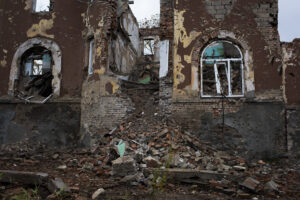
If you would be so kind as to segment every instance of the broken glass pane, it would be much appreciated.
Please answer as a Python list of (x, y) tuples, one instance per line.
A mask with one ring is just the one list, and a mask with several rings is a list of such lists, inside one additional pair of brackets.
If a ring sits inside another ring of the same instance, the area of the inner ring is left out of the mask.
[(218, 63), (217, 66), (217, 76), (216, 78), (217, 82), (219, 81), (220, 88), (218, 90), (218, 84), (217, 87), (217, 91), (219, 95), (228, 95), (228, 68), (226, 64), (227, 63)]
[(242, 65), (241, 61), (231, 61), (231, 82), (232, 94), (235, 95), (242, 95), (243, 93), (242, 84)]
[(43, 64), (42, 69), (42, 74), (44, 74), (50, 71), (51, 69), (51, 58), (49, 54), (44, 54), (42, 57), (43, 61), (42, 66)]
[(218, 59), (237, 58), (241, 58), (241, 55), (238, 49), (232, 43), (221, 41), (223, 42), (216, 42), (210, 45), (206, 48), (204, 53), (203, 55), (203, 59)]
[(50, 0), (36, 0), (35, 9), (34, 11), (37, 12), (49, 12), (50, 10)]
[(204, 60), (202, 69), (203, 85), (203, 94), (206, 95), (215, 95), (217, 94), (216, 85), (215, 76), (214, 67), (214, 63), (205, 61)]
[(28, 59), (27, 61), (26, 59), (24, 70), (24, 76), (31, 76), (32, 74), (32, 59)]
[(34, 60), (33, 63), (33, 75), (42, 75), (43, 73), (42, 68), (43, 70), (43, 60)]

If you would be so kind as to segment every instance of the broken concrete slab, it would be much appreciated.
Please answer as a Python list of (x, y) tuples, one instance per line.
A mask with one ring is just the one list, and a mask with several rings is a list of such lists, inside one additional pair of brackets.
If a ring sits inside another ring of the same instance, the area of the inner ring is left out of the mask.
[(264, 188), (265, 191), (268, 192), (279, 192), (279, 185), (272, 180), (268, 182), (267, 182)]
[(137, 171), (136, 164), (133, 158), (129, 156), (123, 156), (125, 157), (121, 157), (113, 161), (112, 162), (112, 171), (113, 175), (118, 176), (126, 176), (131, 174), (135, 174)]
[(46, 187), (51, 193), (56, 193), (54, 192), (61, 191), (70, 192), (70, 190), (64, 182), (60, 178), (50, 179), (48, 174), (47, 173), (35, 172), (12, 171), (13, 170), (0, 170), (1, 177), (0, 178), (0, 183), (20, 184), (27, 185), (37, 185)]
[(255, 178), (248, 177), (245, 181), (244, 179), (244, 183), (243, 181), (240, 185), (254, 192), (256, 192), (256, 189), (260, 183), (260, 182), (254, 179)]
[(59, 178), (55, 178), (55, 179), (50, 180), (47, 185), (48, 190), (52, 193), (54, 193), (60, 191), (70, 192), (70, 190), (67, 185), (63, 182), (63, 180)]
[(234, 175), (225, 173), (218, 173), (214, 171), (205, 170), (185, 169), (178, 169), (174, 168), (172, 169), (157, 169), (153, 170), (152, 168), (152, 173), (154, 173), (154, 172), (163, 174), (166, 173), (168, 174), (168, 179), (171, 181), (180, 181), (190, 179), (198, 179), (198, 180), (203, 182), (207, 182), (210, 180), (220, 180), (224, 179), (231, 180), (236, 180), (238, 177)]
[(146, 163), (147, 167), (152, 168), (156, 168), (160, 166), (161, 165), (160, 161), (156, 160), (156, 159), (150, 156), (147, 157), (143, 159), (143, 162)]
[(0, 181), (0, 182), (5, 183), (19, 183), (29, 185), (42, 185), (48, 182), (49, 175), (47, 173), (33, 172), (12, 171), (10, 171), (12, 170), (0, 170), (0, 174), (2, 174)]

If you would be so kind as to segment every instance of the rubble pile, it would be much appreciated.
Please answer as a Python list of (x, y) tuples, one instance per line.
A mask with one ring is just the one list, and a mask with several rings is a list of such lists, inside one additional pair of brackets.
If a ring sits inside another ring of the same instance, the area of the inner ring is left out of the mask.
[[(166, 190), (171, 193), (180, 193), (197, 195), (203, 193), (221, 195), (222, 199), (258, 198), (268, 197), (272, 199), (282, 198), (288, 196), (291, 200), (300, 195), (300, 165), (299, 161), (286, 165), (285, 161), (281, 162), (248, 161), (235, 154), (217, 149), (211, 144), (200, 140), (189, 132), (183, 130), (172, 120), (160, 113), (157, 107), (157, 99), (155, 94), (148, 98), (141, 92), (141, 97), (133, 100), (138, 106), (136, 112), (127, 121), (110, 131), (106, 132), (98, 143), (89, 148), (50, 149), (42, 144), (34, 144), (30, 141), (8, 145), (2, 145), (0, 153), (0, 170), (11, 170), (45, 172), (54, 180), (60, 177), (73, 194), (72, 199), (78, 199), (78, 196), (87, 196), (93, 199), (101, 198), (107, 194), (109, 198), (123, 185), (127, 187), (134, 187), (134, 192), (139, 191), (144, 194), (156, 188)], [(1, 186), (6, 190), (6, 186)]]

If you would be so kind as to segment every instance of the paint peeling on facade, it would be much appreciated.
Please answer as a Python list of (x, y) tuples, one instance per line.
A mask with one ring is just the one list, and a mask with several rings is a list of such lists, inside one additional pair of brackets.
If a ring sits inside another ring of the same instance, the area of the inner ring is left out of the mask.
[[(219, 138), (222, 124), (234, 132), (229, 134), (228, 146), (243, 145), (243, 153), (248, 157), (266, 154), (280, 154), (288, 148), (292, 151), (297, 148), (297, 126), (299, 99), (299, 41), (280, 44), (277, 28), (278, 6), (277, 0), (253, 1), (235, 0), (161, 0), (160, 26), (152, 29), (139, 29), (137, 22), (126, 1), (120, 0), (116, 1), (96, 0), (86, 3), (79, 1), (52, 1), (51, 7), (42, 12), (35, 12), (32, 0), (22, 1), (18, 8), (17, 0), (13, 0), (0, 5), (0, 17), (6, 30), (0, 29), (0, 100), (15, 104), (8, 113), (22, 112), (20, 101), (30, 103), (32, 82), (24, 81), (35, 75), (51, 88), (51, 98), (44, 108), (54, 104), (70, 113), (76, 112), (76, 121), (72, 123), (62, 119), (68, 125), (78, 124), (77, 129), (72, 132), (80, 144), (91, 145), (97, 143), (102, 137), (101, 133), (111, 130), (129, 117), (135, 108), (134, 100), (127, 90), (126, 85), (135, 84), (140, 87), (153, 82), (159, 86), (159, 96), (160, 108), (164, 114), (178, 122), (183, 128), (187, 129), (202, 140), (212, 142), (217, 146), (220, 142)], [(50, 118), (54, 118), (55, 114), (68, 117), (59, 110), (53, 109)], [(148, 43), (151, 50), (144, 51)], [(46, 68), (47, 79), (42, 72)], [(74, 107), (66, 104), (70, 102), (74, 103)], [(35, 98), (42, 97), (34, 93)], [(20, 94), (29, 94), (23, 98)], [(19, 12), (2, 12), (19, 10)], [(236, 135), (242, 139), (235, 140)], [(0, 104), (0, 108), (8, 105)], [(40, 130), (47, 135), (46, 130)]]
[(27, 30), (27, 37), (31, 38), (37, 36), (42, 36), (54, 39), (54, 35), (52, 34), (48, 34), (47, 31), (52, 29), (54, 25), (55, 13), (52, 13), (52, 15), (51, 19), (41, 19), (39, 23), (37, 24), (33, 24), (31, 28)]

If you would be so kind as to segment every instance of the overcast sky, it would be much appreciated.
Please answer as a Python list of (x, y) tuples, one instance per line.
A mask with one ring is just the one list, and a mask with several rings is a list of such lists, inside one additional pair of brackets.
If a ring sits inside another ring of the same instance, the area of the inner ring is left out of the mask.
[[(279, 30), (281, 41), (292, 41), (294, 38), (299, 37), (300, 39), (300, 0), (279, 0)], [(159, 4), (160, 0), (134, 0), (134, 5), (130, 5), (134, 13), (138, 20), (141, 20), (145, 18), (150, 18), (151, 15), (159, 13), (160, 8)]]

